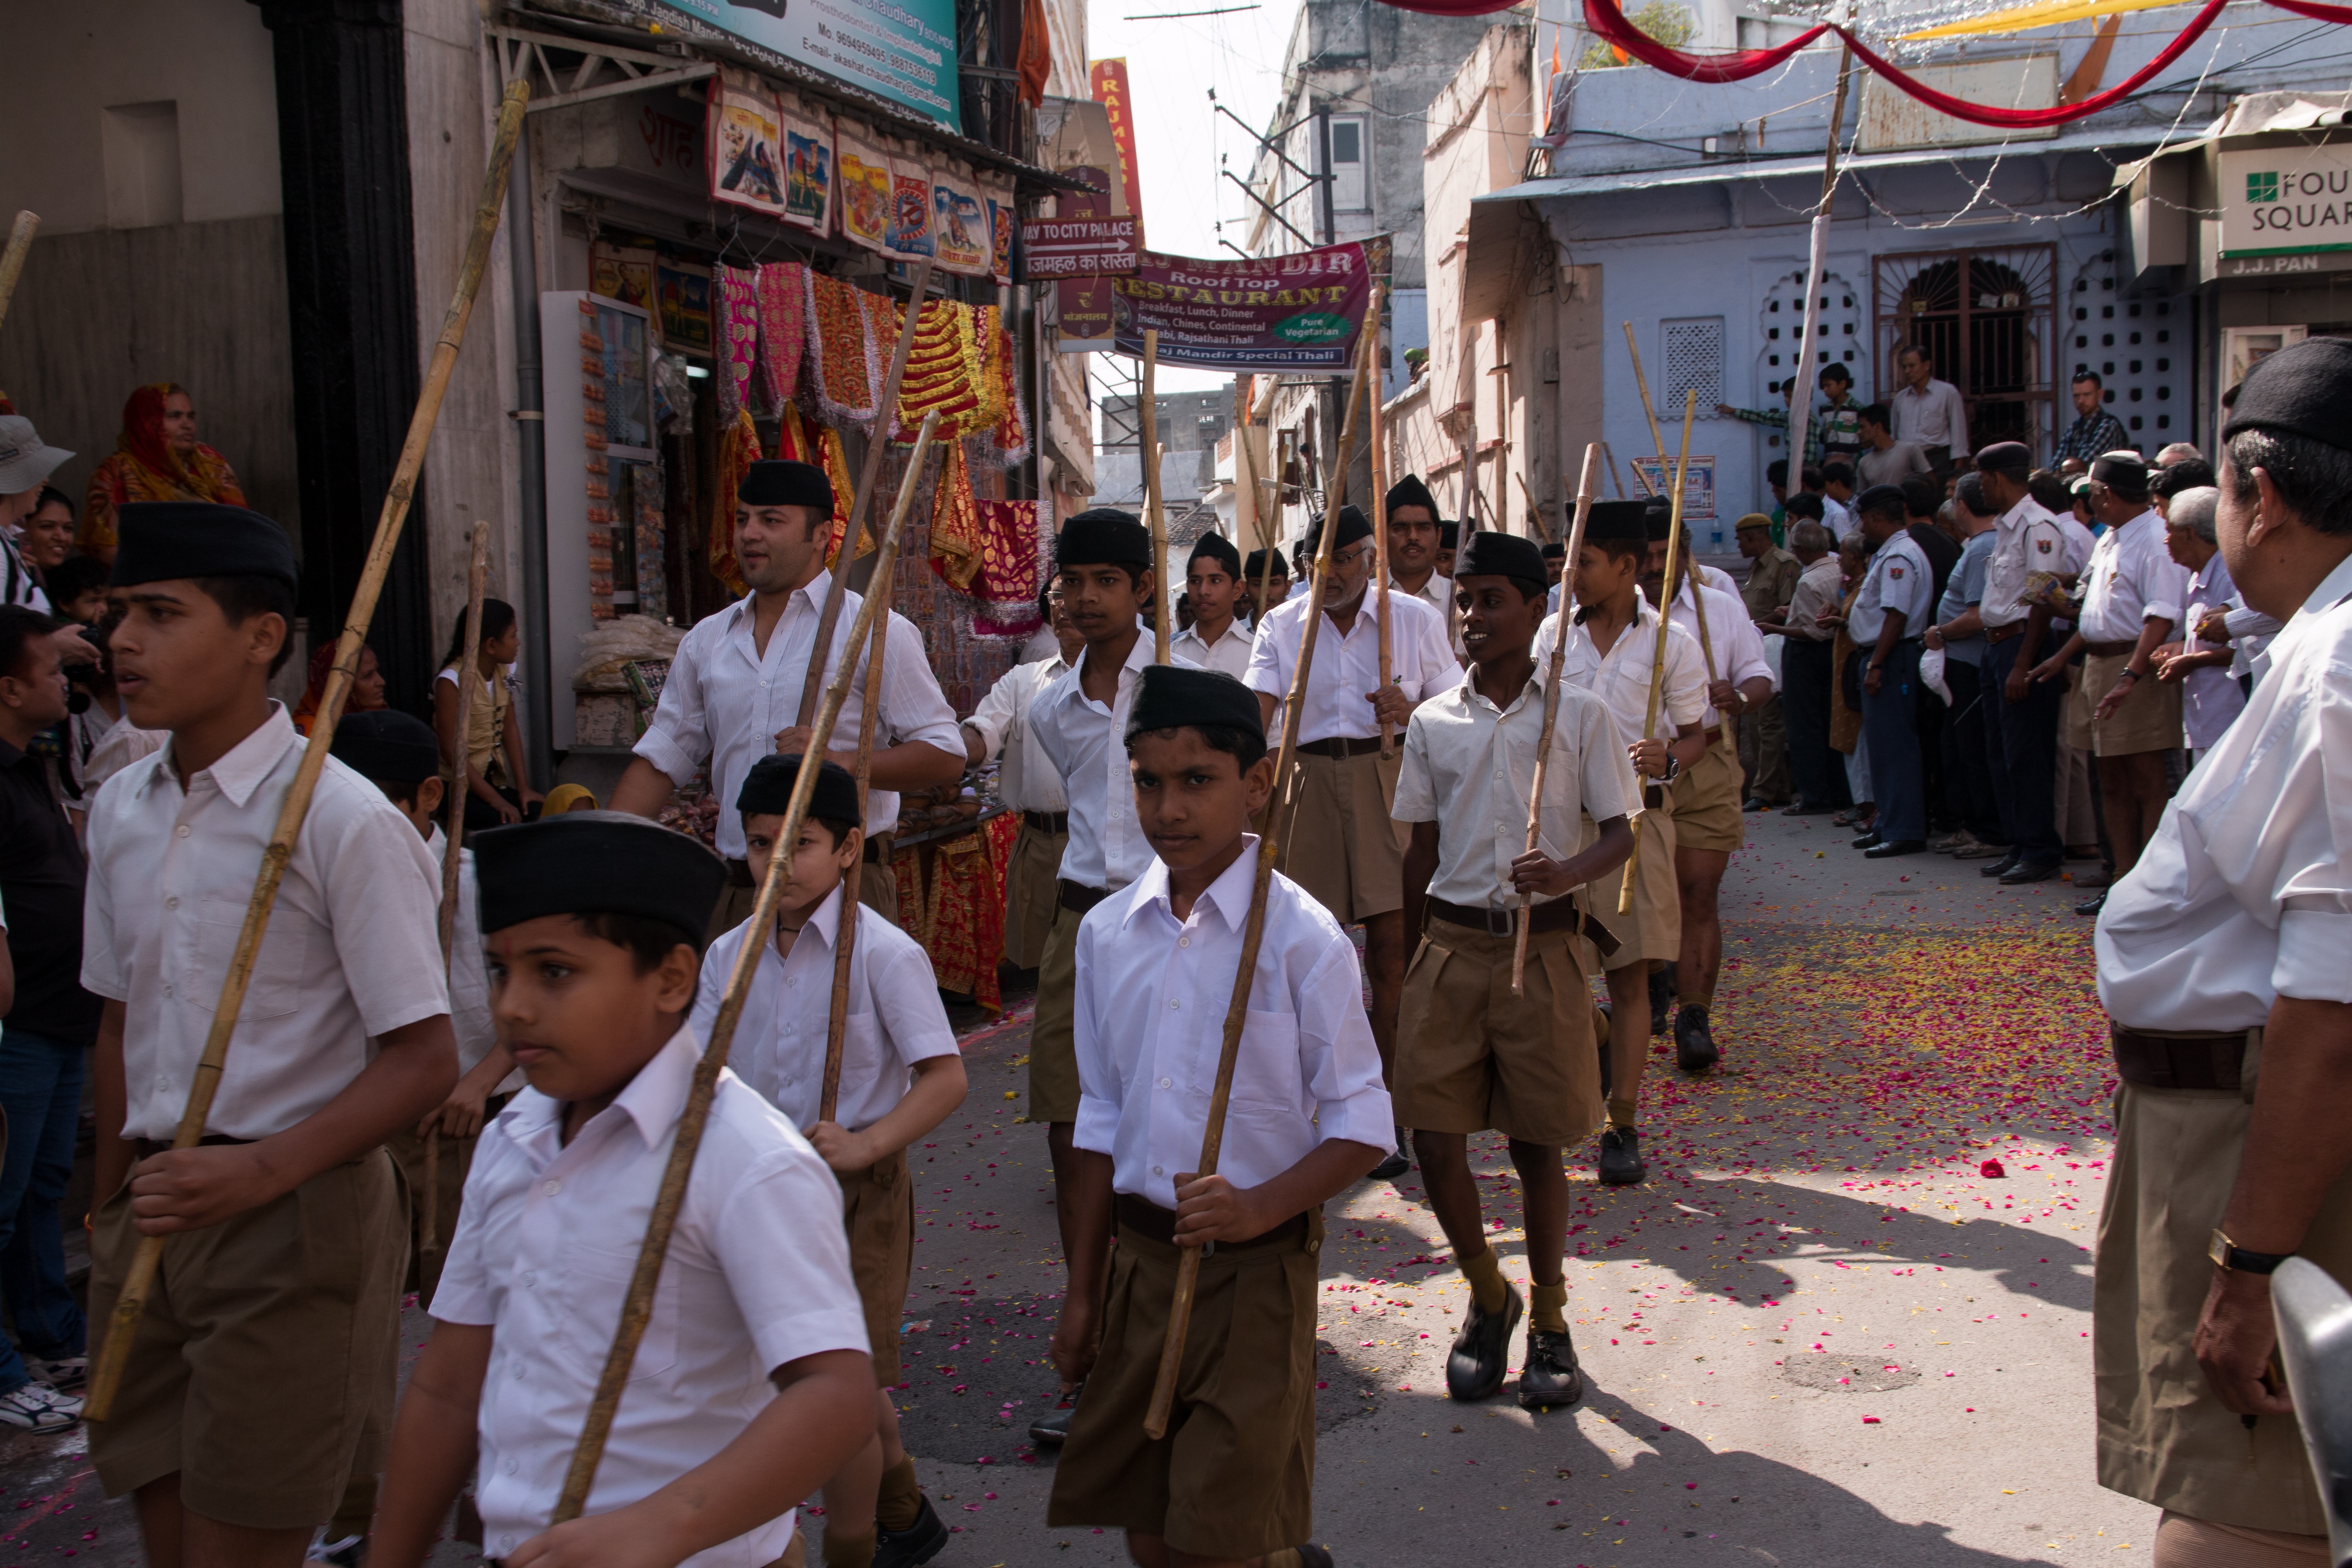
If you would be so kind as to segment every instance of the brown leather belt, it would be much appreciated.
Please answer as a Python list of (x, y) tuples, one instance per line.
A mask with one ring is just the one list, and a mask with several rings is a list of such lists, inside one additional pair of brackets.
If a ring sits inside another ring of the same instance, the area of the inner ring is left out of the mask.
[(2022, 634), (2026, 625), (2026, 621), (2021, 620), (2001, 626), (1984, 626), (1982, 635), (1989, 645), (1999, 646)]
[(1093, 888), (1068, 880), (1056, 879), (1057, 901), (1060, 907), (1083, 915), (1108, 896), (1109, 889)]
[(2135, 652), (2137, 645), (2136, 639), (2112, 642), (2097, 642), (2084, 641), (2085, 651), (2094, 657), (2113, 658)]
[(2129, 1029), (2111, 1023), (2111, 1042), (2119, 1077), (2126, 1082), (2147, 1088), (2241, 1091), (2249, 1038), (2245, 1031), (2225, 1034), (2157, 1034)]
[(1704, 730), (1700, 734), (1709, 747), (1713, 747), (1720, 742), (1723, 737), (1723, 726), (1719, 725)]
[(1318, 741), (1297, 742), (1297, 751), (1302, 755), (1315, 755), (1339, 761), (1378, 752), (1381, 743), (1377, 737), (1332, 737)]
[[(1531, 908), (1529, 930), (1532, 935), (1567, 931), (1585, 936), (1606, 956), (1615, 953), (1620, 942), (1596, 920), (1579, 908), (1572, 898), (1563, 897)], [(1433, 897), (1426, 900), (1427, 916), (1496, 937), (1515, 936), (1518, 913), (1517, 908), (1498, 910), (1461, 906)]]
[[(136, 1141), (136, 1158), (142, 1161), (171, 1151), (174, 1145), (170, 1140), (159, 1141), (142, 1138)], [(202, 1136), (197, 1146), (204, 1147), (245, 1145), (257, 1141), (215, 1134)]]
[[(1116, 1194), (1114, 1205), (1117, 1224), (1140, 1237), (1165, 1245), (1174, 1245), (1175, 1212), (1161, 1208), (1135, 1194)], [(1302, 1212), (1255, 1237), (1241, 1242), (1219, 1241), (1217, 1249), (1239, 1251), (1286, 1245), (1294, 1246), (1307, 1235), (1309, 1216)]]
[(1068, 813), (1065, 812), (1048, 813), (1024, 809), (1021, 814), (1023, 823), (1040, 833), (1055, 836), (1065, 835), (1067, 831)]
[(1646, 810), (1664, 810), (1666, 799), (1666, 787), (1657, 784), (1646, 784), (1643, 787), (1643, 805)]

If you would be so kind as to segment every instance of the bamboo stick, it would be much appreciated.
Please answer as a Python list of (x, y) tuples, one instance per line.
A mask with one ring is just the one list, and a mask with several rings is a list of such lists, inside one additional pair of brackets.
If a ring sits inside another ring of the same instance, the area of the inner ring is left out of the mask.
[[(1381, 394), (1376, 384), (1370, 402), (1369, 446), (1373, 507), (1378, 631), (1378, 674), (1380, 689), (1385, 692), (1393, 681), (1393, 654), (1390, 616), (1391, 573), (1385, 495), (1389, 482)], [(1381, 301), (1381, 286), (1373, 283), (1366, 320), (1375, 345), (1372, 359), (1375, 377), (1381, 361), (1380, 315)], [(1379, 725), (1381, 759), (1391, 760), (1395, 753), (1395, 727), (1383, 717)]]
[[(807, 812), (819, 770), (803, 764), (797, 773), (780, 834), (677, 1124), (672, 1146), (614, 1339), (550, 1526), (579, 1518), (593, 1484), (637, 1349), (650, 1319), (655, 1292), (720, 1072), (724, 1068), (752, 978), (771, 939), (793, 858), (791, 848)], [(875, 561), (877, 576), (890, 571), (939, 416), (927, 413)], [(822, 755), (843, 707), (856, 665), (845, 658), (823, 696), (813, 724), (815, 754)], [(880, 607), (877, 596), (865, 595), (849, 636), (852, 648), (865, 643)]]
[(1626, 320), (1622, 325), (1631, 357), (1642, 404), (1653, 439), (1654, 451), (1662, 467), (1664, 460), (1663, 437), (1651, 399), (1632, 322)]
[(919, 260), (908, 309), (886, 378), (882, 400), (840, 547), (832, 564), (832, 574), (809, 658), (795, 725), (807, 728), (816, 710), (856, 545), (878, 480), (882, 456), (895, 418), (906, 366), (909, 356), (934, 260), (926, 256)]
[[(1582, 542), (1598, 478), (1600, 451), (1597, 443), (1588, 443), (1566, 549), (1559, 601), (1553, 616), (1554, 647), (1550, 652), (1542, 717), (1534, 764), (1528, 818), (1526, 850), (1532, 852), (1540, 847), (1540, 805), (1546, 784), (1550, 747), (1555, 731), (1566, 646), (1570, 635), (1570, 604), (1572, 597), (1572, 570)], [(1524, 995), (1524, 969), (1530, 932), (1533, 894), (1523, 894), (1518, 917), (1512, 972), (1512, 994)]]
[[(1254, 443), (1250, 434), (1255, 423), (1254, 378), (1244, 374), (1236, 377), (1236, 528), (1239, 524), (1239, 498), (1241, 476), (1247, 475), (1251, 510), (1262, 557), (1253, 634), (1263, 628), (1269, 605), (1271, 574), (1276, 552), (1274, 521), (1268, 519), (1265, 509), (1265, 482), (1255, 472)], [(1276, 503), (1279, 507), (1278, 486)]]
[[(506, 89), (491, 154), (455, 290), (414, 412), (303, 755), (264, 856), (174, 1142), (173, 1150), (192, 1148), (200, 1141), (222, 1076), (227, 1049), (279, 887), (329, 752), (333, 732), (356, 673), (359, 655), (408, 511), (421, 464), (448, 384), (504, 208), (509, 173), (529, 93), (528, 82), (520, 79)], [(162, 1257), (163, 1236), (142, 1236), (125, 1277), (93, 1368), (84, 1414), (93, 1422), (107, 1419)]]
[[(1691, 427), (1695, 416), (1696, 391), (1687, 393), (1681, 448), (1673, 479), (1667, 556), (1658, 613), (1658, 627), (1646, 711), (1644, 739), (1655, 739), (1661, 703), (1671, 608), (1676, 592), (1682, 528), (1682, 512)], [(1627, 861), (1619, 900), (1619, 914), (1630, 913), (1639, 865), (1641, 838), (1637, 830), (1633, 849)]]
[[(1281, 814), (1269, 797), (1269, 822), (1259, 841), (1252, 899), (1234, 987), (1223, 1026), (1221, 1053), (1196, 1176), (1215, 1174), (1228, 1103), (1263, 935), (1271, 879), (1279, 853)], [(1334, 473), (1334, 500), (1320, 532), (1299, 649), (1284, 712), (1284, 727), (1276, 756), (1276, 790), (1294, 763), (1310, 665), (1324, 616), (1320, 610), (1322, 588), (1328, 573), (1359, 406), (1365, 395), (1377, 319), (1369, 317), (1359, 344), (1358, 365)], [(1166, 1436), (1203, 1247), (1182, 1247), (1161, 1357), (1145, 1423), (1146, 1435), (1156, 1442)]]
[[(454, 785), (447, 799), (438, 934), (446, 977), (454, 966), (455, 925), (459, 891), (464, 805), (467, 794), (469, 722), (478, 684), (482, 609), (486, 585), (490, 523), (481, 519), (474, 527), (462, 657), (457, 666), (456, 730), (457, 743)], [(438, 1253), (437, 1210), (440, 1131), (437, 1117), (425, 1137), (425, 1197), (418, 1246), (419, 1254)]]
[(1148, 328), (1145, 332), (1139, 417), (1139, 444), (1155, 581), (1154, 613), (1154, 663), (1163, 665), (1171, 663), (1170, 646), (1175, 598), (1168, 574), (1167, 543), (1159, 474), (1160, 453), (1157, 440), (1155, 380), (1159, 332)]
[(19, 210), (16, 216), (5, 252), (0, 252), (0, 319), (4, 321), (40, 220), (38, 215), (27, 210)]

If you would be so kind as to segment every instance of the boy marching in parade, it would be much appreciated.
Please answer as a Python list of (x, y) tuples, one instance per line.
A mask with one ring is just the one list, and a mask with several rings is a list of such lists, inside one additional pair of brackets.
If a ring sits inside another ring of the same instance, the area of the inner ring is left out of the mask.
[[(918, 1486), (887, 1390), (901, 1382), (898, 1336), (911, 1270), (915, 1200), (904, 1150), (943, 1121), (965, 1099), (966, 1073), (928, 957), (915, 940), (853, 901), (859, 923), (851, 950), (836, 1108), (823, 1105), (832, 1005), (819, 1003), (833, 991), (843, 902), (836, 889), (860, 861), (856, 782), (848, 771), (825, 761), (797, 837), (772, 943), (754, 973), (732, 1057), (744, 1080), (803, 1131), (840, 1183), (845, 1226), (879, 1392), (877, 1435), (826, 1487), (825, 1563), (829, 1568), (923, 1563), (945, 1546), (949, 1534)], [(765, 878), (803, 758), (771, 756), (755, 763), (738, 799), (756, 884)], [(691, 1025), (698, 1037), (709, 1035), (749, 923), (717, 938), (707, 955)]]
[(1041, 605), (1059, 651), (1052, 658), (1016, 665), (994, 683), (973, 714), (962, 721), (968, 763), (977, 768), (993, 756), (1000, 758), (999, 797), (1007, 807), (1020, 814), (1020, 827), (1005, 874), (1004, 958), (1019, 970), (1038, 968), (1057, 906), (1056, 878), (1068, 835), (1068, 802), (1061, 776), (1028, 731), (1035, 699), (1073, 665), (1086, 645), (1067, 616), (1058, 581), (1047, 589)]
[[(1472, 1303), (1447, 1362), (1447, 1392), (1457, 1400), (1484, 1400), (1501, 1388), (1522, 1301), (1486, 1238), (1484, 1214), (1467, 1158), (1468, 1134), (1501, 1130), (1523, 1184), (1533, 1311), (1517, 1397), (1531, 1410), (1574, 1403), (1582, 1387), (1566, 1320), (1563, 1267), (1570, 1201), (1561, 1146), (1585, 1138), (1602, 1119), (1590, 994), (1576, 942), (1586, 923), (1574, 891), (1621, 866), (1632, 849), (1635, 786), (1614, 721), (1598, 696), (1563, 682), (1549, 742), (1538, 849), (1520, 851), (1545, 722), (1544, 673), (1529, 654), (1548, 588), (1540, 550), (1532, 541), (1485, 531), (1471, 534), (1459, 552), (1455, 581), (1469, 678), (1421, 704), (1408, 724), (1395, 816), (1413, 826), (1404, 868), (1408, 926), (1422, 937), (1406, 981), (1393, 1081), (1398, 1118), (1411, 1127), (1430, 1202), (1472, 1289)], [(1528, 925), (1523, 984), (1514, 972), (1515, 917)], [(1578, 848), (1587, 815), (1600, 829), (1590, 847)], [(1594, 939), (1605, 952), (1617, 944), (1603, 930)]]
[(1194, 623), (1171, 635), (1171, 659), (1240, 677), (1247, 670), (1255, 632), (1239, 620), (1241, 559), (1234, 545), (1222, 535), (1206, 533), (1193, 547), (1187, 567), (1187, 595)]

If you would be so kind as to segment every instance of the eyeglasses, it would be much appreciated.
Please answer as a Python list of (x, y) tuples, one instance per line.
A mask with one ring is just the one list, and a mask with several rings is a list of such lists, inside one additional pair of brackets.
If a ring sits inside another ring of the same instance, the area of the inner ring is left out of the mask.
[(1350, 566), (1367, 558), (1373, 552), (1370, 543), (1362, 543), (1347, 550), (1335, 552), (1330, 562), (1335, 566)]

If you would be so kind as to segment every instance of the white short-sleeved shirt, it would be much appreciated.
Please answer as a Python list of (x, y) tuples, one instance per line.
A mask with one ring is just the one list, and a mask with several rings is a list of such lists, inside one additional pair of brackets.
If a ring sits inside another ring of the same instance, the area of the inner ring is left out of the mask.
[(1006, 805), (1015, 810), (1058, 813), (1067, 810), (1066, 792), (1054, 764), (1030, 739), (1027, 723), (1036, 696), (1069, 668), (1057, 652), (1049, 659), (1015, 665), (993, 684), (972, 714), (961, 722), (980, 735), (986, 754), (1000, 755), (999, 795)]
[[(613, 1340), (702, 1044), (691, 1028), (682, 1028), (566, 1146), (561, 1140), (562, 1103), (526, 1088), (483, 1130), (466, 1184), (460, 1217), (430, 1310), (440, 1321), (495, 1328), (479, 1403), (477, 1494), (488, 1556), (505, 1557), (547, 1528)], [(870, 1349), (849, 1261), (837, 1179), (783, 1116), (728, 1070), (719, 1079), (639, 1350), (583, 1512), (604, 1514), (644, 1499), (725, 1448), (775, 1396), (770, 1374), (786, 1363), (828, 1351)], [(795, 1521), (789, 1507), (773, 1521), (685, 1561), (685, 1568), (763, 1568), (786, 1552)]]
[(1243, 679), (1248, 668), (1255, 638), (1250, 627), (1236, 616), (1213, 645), (1202, 638), (1197, 624), (1175, 633), (1171, 639), (1171, 660), (1213, 670)]
[[(1650, 679), (1657, 657), (1658, 616), (1654, 607), (1637, 593), (1634, 618), (1602, 656), (1585, 626), (1571, 623), (1562, 665), (1563, 683), (1592, 692), (1601, 699), (1612, 718), (1622, 747), (1645, 739)], [(1684, 725), (1699, 723), (1706, 710), (1706, 680), (1699, 647), (1691, 636), (1669, 622), (1658, 726), (1658, 736), (1671, 740)], [(1548, 616), (1533, 645), (1532, 655), (1539, 670), (1547, 670), (1556, 639), (1557, 616)]]
[[(331, 757), (321, 773), (261, 943), (205, 1132), (254, 1141), (284, 1131), (323, 1108), (373, 1060), (377, 1036), (451, 1011), (437, 933), (439, 868), (415, 826), (360, 773)], [(182, 789), (170, 745), (119, 772), (98, 792), (88, 820), (89, 871), (81, 983), (90, 993), (125, 1004), (126, 1138), (174, 1137), (265, 852), (305, 749), (282, 705), (273, 702), (267, 721)]]
[[(1301, 713), (1299, 741), (1372, 738), (1379, 729), (1369, 695), (1380, 689), (1378, 595), (1368, 589), (1351, 626), (1343, 636), (1327, 613), (1318, 638)], [(1392, 683), (1410, 700), (1421, 700), (1461, 679), (1461, 669), (1446, 642), (1444, 616), (1415, 596), (1392, 593), (1389, 596)], [(1245, 684), (1281, 701), (1287, 700), (1306, 624), (1308, 594), (1301, 593), (1269, 610), (1255, 642)]]
[(2098, 918), (2095, 946), (2100, 996), (2111, 1018), (2128, 1028), (2231, 1032), (2263, 1025), (2277, 996), (2352, 1004), (2352, 784), (2343, 773), (2352, 752), (2352, 558), (2331, 572), (2267, 649), (2253, 696), (2164, 808), (2158, 826), (2135, 868), (2112, 887)]
[[(1823, 523), (1830, 535), (1832, 547), (1842, 541), (1844, 535), (1857, 525), (1848, 503), (1822, 495)], [(1789, 526), (1793, 529), (1793, 521)]]
[[(861, 913), (851, 959), (842, 1066), (835, 1121), (848, 1131), (861, 1131), (887, 1114), (907, 1095), (914, 1062), (959, 1053), (929, 962), (919, 943), (877, 913), (857, 904)], [(772, 941), (761, 952), (728, 1058), (732, 1069), (804, 1132), (819, 1121), (840, 910), (838, 896), (822, 900), (794, 939), (789, 957), (780, 957)], [(698, 1037), (707, 1038), (749, 929), (748, 921), (713, 941), (702, 964), (698, 994), (688, 1022)]]
[(1907, 532), (1895, 534), (1878, 546), (1866, 566), (1861, 589), (1849, 617), (1847, 632), (1856, 645), (1866, 649), (1877, 643), (1886, 612), (1903, 613), (1903, 638), (1917, 637), (1929, 620), (1933, 601), (1932, 570), (1922, 550)]
[[(736, 797), (752, 764), (774, 751), (774, 735), (796, 725), (811, 653), (832, 574), (821, 569), (812, 581), (791, 595), (762, 654), (754, 644), (754, 603), (749, 596), (689, 628), (673, 658), (659, 702), (635, 752), (680, 785), (707, 763), (713, 795), (719, 803), (715, 840), (719, 854), (740, 861), (747, 853)], [(960, 727), (926, 660), (920, 632), (893, 611), (886, 640), (877, 747), (918, 741), (960, 759), (965, 754)], [(862, 727), (867, 661), (863, 652), (832, 735), (831, 750), (855, 748)], [(826, 681), (835, 673), (862, 603), (859, 593), (845, 592), (824, 666)], [(898, 795), (878, 789), (869, 791), (866, 827), (869, 833), (887, 830), (898, 818)]]
[[(1697, 608), (1693, 604), (1693, 585), (1687, 579), (1678, 584), (1670, 616), (1672, 624), (1685, 632), (1699, 649), (1709, 679), (1729, 679), (1737, 686), (1759, 676), (1779, 687), (1766, 657), (1761, 633), (1758, 632), (1742, 602), (1734, 592), (1699, 585)], [(1711, 730), (1720, 724), (1722, 716), (1710, 703), (1703, 714), (1702, 725)], [(1706, 635), (1702, 637), (1698, 608), (1704, 608)], [(1712, 646), (1711, 668), (1706, 655)]]
[(2112, 527), (2096, 539), (2088, 561), (2082, 613), (2076, 624), (2081, 636), (2088, 642), (2113, 643), (2137, 640), (2147, 619), (2179, 620), (2189, 574), (2168, 555), (2166, 521), (2150, 509), (2120, 526)]
[(1964, 453), (1968, 448), (1967, 416), (1963, 398), (1953, 384), (1931, 377), (1924, 388), (1900, 386), (1889, 400), (1893, 426), (1890, 433), (1899, 441), (1916, 442), (1923, 447), (1943, 446)]
[(2072, 518), (2062, 520), (2028, 496), (2000, 516), (1992, 557), (1988, 563), (1979, 612), (1985, 626), (1999, 628), (2025, 620), (2029, 608), (2023, 599), (2032, 574), (2042, 573), (2067, 575), (2079, 574), (2090, 552), (2087, 531), (2066, 528)]
[[(1537, 674), (1506, 709), (1498, 710), (1468, 679), (1417, 707), (1408, 725), (1391, 816), (1398, 821), (1439, 824), (1439, 862), (1427, 889), (1430, 896), (1471, 909), (1517, 909), (1520, 897), (1511, 889), (1510, 864), (1525, 852), (1527, 820), (1542, 719), (1544, 663), (1538, 662)], [(1584, 814), (1598, 823), (1633, 813), (1641, 797), (1617, 723), (1598, 696), (1562, 679), (1539, 819), (1539, 847), (1551, 859), (1564, 859), (1578, 850)]]
[[(1252, 836), (1233, 865), (1195, 901), (1189, 918), (1180, 923), (1170, 906), (1166, 867), (1155, 858), (1131, 888), (1089, 910), (1077, 935), (1074, 1035), (1082, 1096), (1074, 1133), (1076, 1146), (1112, 1157), (1114, 1189), (1172, 1210), (1175, 1175), (1197, 1169), (1255, 875), (1258, 840)], [(1353, 946), (1334, 920), (1297, 885), (1276, 872), (1271, 879), (1258, 957), (1229, 1103), (1218, 1169), (1238, 1187), (1257, 1186), (1287, 1170), (1326, 1140), (1343, 1139), (1386, 1150), (1395, 1139), (1391, 1105), (1362, 999), (1360, 965)]]
[(1140, 632), (1118, 674), (1113, 702), (1108, 706), (1087, 697), (1080, 679), (1091, 649), (1039, 693), (1030, 708), (1029, 732), (1036, 746), (1061, 775), (1068, 800), (1068, 833), (1058, 877), (1088, 888), (1116, 889), (1133, 880), (1155, 858), (1137, 820), (1124, 736), (1139, 674), (1154, 661), (1153, 638)]

